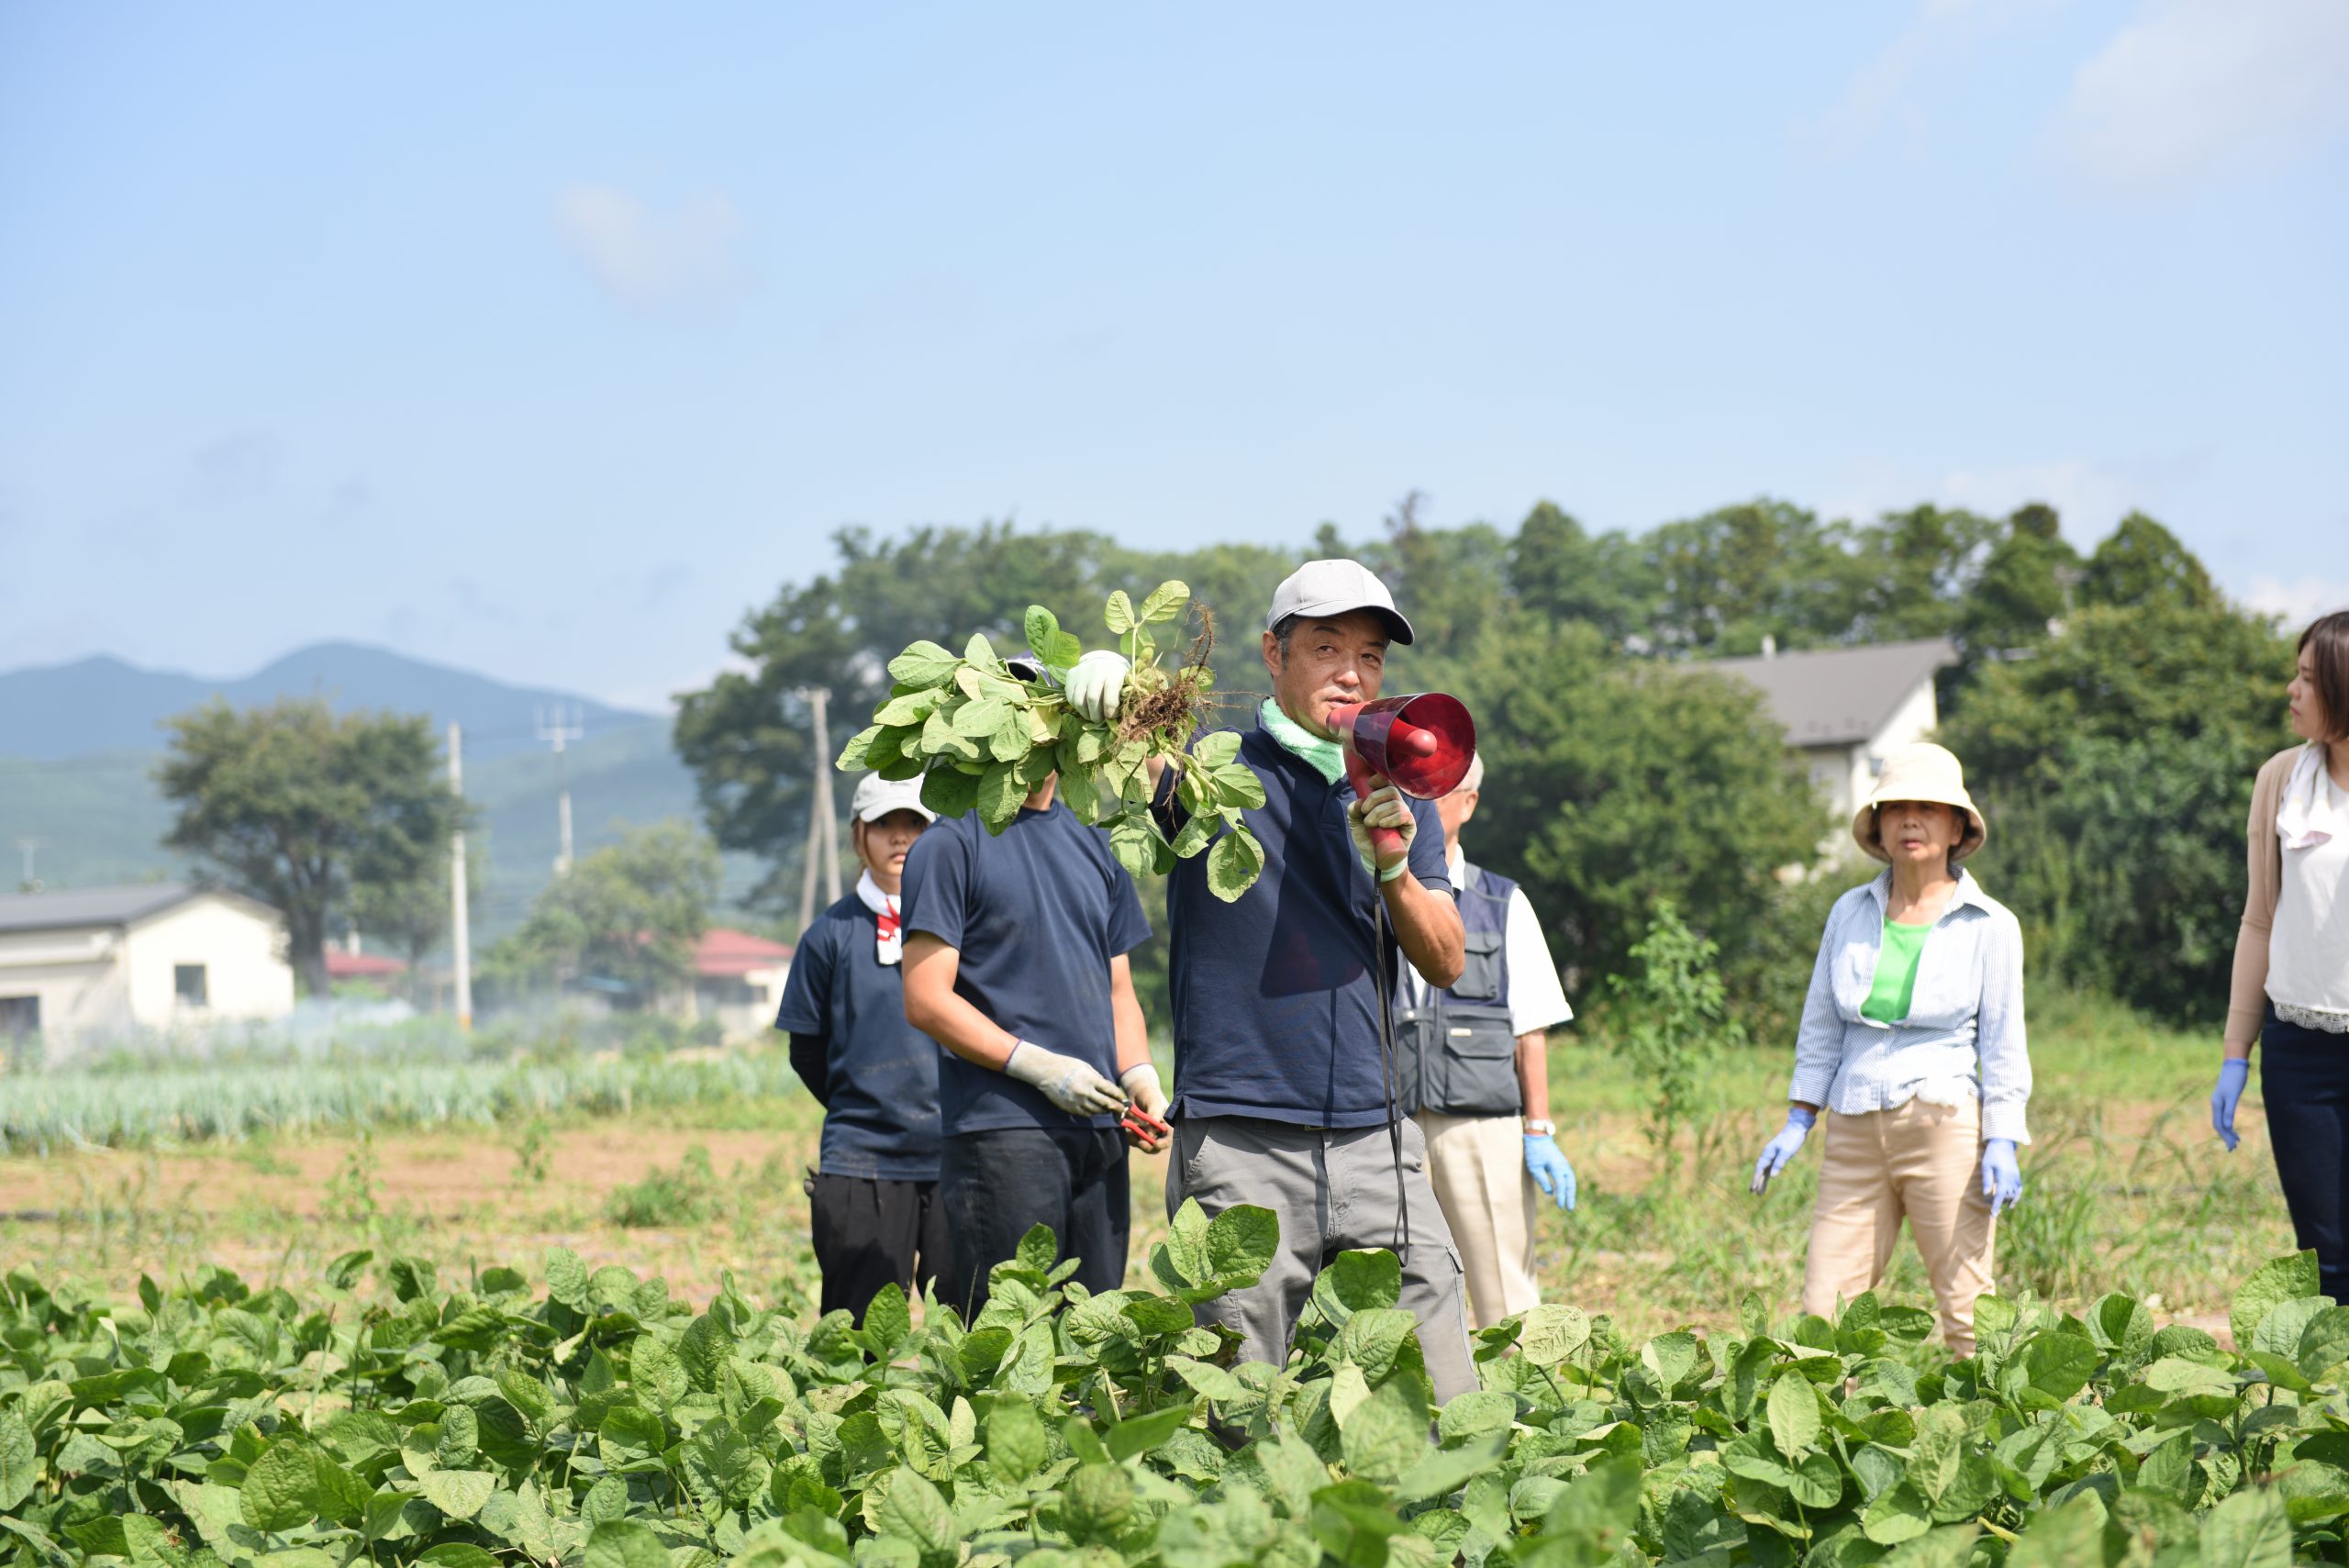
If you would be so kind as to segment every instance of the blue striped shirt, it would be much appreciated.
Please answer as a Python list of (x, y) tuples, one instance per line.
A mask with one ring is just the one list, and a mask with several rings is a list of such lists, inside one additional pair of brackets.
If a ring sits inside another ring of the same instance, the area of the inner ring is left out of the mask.
[(1982, 1102), (1982, 1136), (2029, 1142), (2025, 1111), (2032, 1083), (2025, 1037), (2021, 933), (2016, 917), (1961, 868), (1958, 888), (1928, 936), (1920, 956), (1909, 1012), (1892, 1025), (1864, 1017), (1880, 952), (1891, 877), (1889, 867), (1872, 881), (1842, 895), (1828, 917), (1798, 1033), (1789, 1098), (1847, 1115), (1892, 1108), (1920, 1095), (1942, 1103), (1969, 1092)]

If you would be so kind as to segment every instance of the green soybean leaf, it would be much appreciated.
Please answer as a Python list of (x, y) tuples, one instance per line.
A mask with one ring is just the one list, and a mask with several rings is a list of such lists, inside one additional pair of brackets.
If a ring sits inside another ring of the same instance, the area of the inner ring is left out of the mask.
[(912, 1329), (910, 1312), (903, 1290), (894, 1280), (884, 1284), (867, 1307), (862, 1332), (866, 1348), (875, 1360), (886, 1362), (911, 1336)]
[(2317, 1378), (2349, 1358), (2349, 1307), (2332, 1304), (2314, 1315), (2303, 1329), (2294, 1351), (2299, 1370), (2310, 1379)]
[(1390, 1250), (1342, 1250), (1316, 1277), (1310, 1296), (1315, 1306), (1330, 1324), (1342, 1328), (1356, 1311), (1392, 1307), (1400, 1300), (1401, 1273), (1399, 1261)]
[(2233, 1494), (2221, 1501), (2202, 1521), (2199, 1562), (2203, 1568), (2288, 1568), (2293, 1560), (2291, 1525), (2284, 1502), (2275, 1492), (2265, 1488)]
[(1047, 1432), (1034, 1407), (1022, 1398), (999, 1398), (986, 1418), (986, 1452), (990, 1466), (1001, 1480), (1015, 1485), (1024, 1481), (1042, 1466), (1049, 1451)]
[(1105, 617), (1107, 628), (1112, 634), (1122, 635), (1134, 629), (1137, 623), (1134, 609), (1129, 597), (1122, 589), (1112, 593), (1107, 603)]
[(1236, 901), (1256, 883), (1264, 865), (1262, 848), (1252, 834), (1244, 828), (1229, 833), (1217, 840), (1208, 852), (1208, 876), (1209, 891), (1218, 898), (1227, 903)]
[(2021, 1363), (2029, 1385), (2060, 1402), (2069, 1400), (2086, 1387), (2100, 1358), (2094, 1344), (2071, 1333), (2043, 1333), (2033, 1338), (2022, 1351)]
[(597, 1431), (597, 1451), (607, 1466), (618, 1473), (660, 1468), (660, 1457), (668, 1446), (664, 1424), (659, 1416), (635, 1406), (620, 1406), (607, 1412)]
[(417, 1483), (427, 1501), (451, 1518), (471, 1518), (481, 1510), (495, 1488), (495, 1478), (491, 1473), (467, 1470), (434, 1470), (422, 1476)]
[(1136, 615), (1136, 618), (1142, 623), (1160, 623), (1176, 619), (1183, 614), (1190, 596), (1188, 585), (1178, 580), (1170, 580), (1163, 584), (1147, 595)]
[(941, 1568), (954, 1562), (958, 1554), (959, 1534), (951, 1510), (932, 1483), (909, 1469), (900, 1468), (890, 1473), (886, 1496), (880, 1507), (877, 1523), (878, 1534), (908, 1541), (916, 1549), (925, 1568)]
[(1050, 609), (1041, 606), (1030, 605), (1024, 617), (1023, 628), (1030, 650), (1047, 663), (1053, 662), (1052, 655), (1059, 629), (1057, 618)]
[(1244, 1204), (1230, 1207), (1212, 1218), (1206, 1230), (1205, 1248), (1212, 1281), (1220, 1284), (1219, 1293), (1253, 1286), (1279, 1251), (1278, 1218), (1268, 1208)]
[(1817, 1443), (1822, 1426), (1818, 1396), (1812, 1385), (1798, 1373), (1791, 1372), (1781, 1375), (1773, 1385), (1766, 1403), (1767, 1420), (1773, 1440), (1782, 1453), (1798, 1461)]
[(657, 1535), (644, 1524), (620, 1519), (610, 1519), (596, 1524), (587, 1539), (584, 1553), (584, 1568), (669, 1568), (669, 1553)]
[(1522, 1318), (1522, 1328), (1518, 1343), (1520, 1354), (1533, 1365), (1548, 1367), (1559, 1364), (1588, 1342), (1592, 1331), (1589, 1317), (1578, 1308), (1543, 1303), (1530, 1309)]
[(35, 1438), (27, 1421), (15, 1409), (0, 1409), (0, 1511), (14, 1509), (31, 1495), (38, 1482), (39, 1464)]
[(1189, 1412), (1184, 1406), (1172, 1406), (1132, 1418), (1108, 1429), (1102, 1435), (1104, 1446), (1113, 1459), (1125, 1460), (1158, 1448), (1186, 1424)]
[(1012, 763), (999, 762), (990, 765), (977, 783), (973, 798), (983, 822), (992, 833), (1000, 833), (1016, 817), (1029, 792), (1019, 782)]
[(1560, 1493), (1548, 1509), (1543, 1533), (1552, 1540), (1562, 1538), (1580, 1545), (1593, 1559), (1613, 1552), (1629, 1539), (1638, 1513), (1642, 1472), (1637, 1461), (1619, 1456), (1596, 1462)]
[(448, 1542), (427, 1549), (417, 1559), (420, 1562), (434, 1564), (439, 1568), (498, 1568), (498, 1559), (478, 1546), (462, 1542)]
[(2230, 1324), (2235, 1343), (2243, 1349), (2252, 1349), (2259, 1322), (2277, 1303), (2319, 1295), (2319, 1280), (2314, 1251), (2306, 1251), (2268, 1261), (2253, 1272), (2236, 1294), (2230, 1314)]
[(281, 1439), (272, 1443), (249, 1468), (240, 1489), (240, 1507), (245, 1524), (264, 1533), (283, 1531), (314, 1519), (323, 1511), (313, 1451), (301, 1439)]
[(887, 670), (894, 681), (908, 686), (923, 687), (935, 686), (950, 678), (960, 661), (952, 652), (934, 642), (924, 639), (914, 642), (888, 663)]

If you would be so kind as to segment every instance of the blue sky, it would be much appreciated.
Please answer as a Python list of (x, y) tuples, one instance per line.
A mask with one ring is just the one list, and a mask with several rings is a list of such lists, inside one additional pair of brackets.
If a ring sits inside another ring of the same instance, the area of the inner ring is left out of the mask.
[(2237, 595), (2295, 615), (2349, 600), (2349, 6), (2341, 0), (1943, 0), (1919, 5), (1394, 6), (153, 6), (0, 4), (0, 669), (110, 651), (143, 663), (232, 675), (309, 639), (337, 636), (640, 705), (707, 676), (744, 608), (826, 564), (832, 528), (1005, 517), (1147, 539), (1307, 539), (1322, 518), (1360, 535), (1414, 486), (1436, 522), (1512, 521), (1546, 495), (1597, 527), (1639, 528), (1765, 492), (1847, 517), (1925, 499), (1996, 509), (2052, 499), (2083, 543), (2139, 506), (2176, 527)]

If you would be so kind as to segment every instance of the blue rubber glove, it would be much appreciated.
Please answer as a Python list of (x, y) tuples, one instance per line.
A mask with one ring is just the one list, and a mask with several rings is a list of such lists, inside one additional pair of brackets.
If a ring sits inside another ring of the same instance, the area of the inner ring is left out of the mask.
[(1983, 1195), (1991, 1202), (1994, 1218), (2019, 1200), (2024, 1185), (2017, 1159), (2017, 1147), (2013, 1140), (1991, 1139), (1985, 1142), (1981, 1169)]
[(1545, 1195), (1553, 1195), (1557, 1207), (1572, 1210), (1575, 1204), (1576, 1180), (1573, 1170), (1552, 1135), (1529, 1135), (1523, 1137), (1525, 1165), (1532, 1178)]
[(2212, 1126), (2228, 1151), (2235, 1150), (2240, 1140), (2234, 1128), (2236, 1111), (2247, 1081), (2249, 1063), (2245, 1058), (2230, 1058), (2223, 1061), (2210, 1100)]
[(1770, 1180), (1782, 1171), (1798, 1151), (1816, 1120), (1816, 1112), (1798, 1106), (1789, 1106), (1786, 1125), (1770, 1140), (1756, 1162), (1750, 1189), (1756, 1196), (1764, 1193)]

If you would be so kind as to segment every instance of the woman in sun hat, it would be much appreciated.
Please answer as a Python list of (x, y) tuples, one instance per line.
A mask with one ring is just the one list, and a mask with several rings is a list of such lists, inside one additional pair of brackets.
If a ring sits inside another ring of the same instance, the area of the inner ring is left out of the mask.
[(1787, 1122), (1756, 1160), (1752, 1187), (1758, 1195), (1800, 1149), (1822, 1107), (1831, 1111), (1808, 1254), (1803, 1310), (1823, 1316), (1880, 1282), (1905, 1218), (1931, 1276), (1945, 1341), (1955, 1355), (1972, 1353), (1974, 1300), (1991, 1287), (1996, 1217), (2022, 1193), (2016, 1146), (2028, 1141), (2025, 1113), (2032, 1081), (2025, 1040), (2020, 924), (1960, 864), (1986, 840), (1986, 824), (1965, 791), (1960, 761), (1943, 746), (1921, 742), (1893, 754), (1852, 823), (1854, 842), (1887, 869), (1838, 899), (1828, 918), (1799, 1027)]
[(2349, 609), (2321, 617), (2302, 632), (2288, 695), (2290, 726), (2304, 742), (2271, 757), (2256, 776), (2248, 824), (2248, 891), (2235, 955), (2219, 1080), (2211, 1098), (2213, 1126), (2230, 1151), (2237, 1145), (2234, 1120), (2254, 1043), (2265, 1045), (2263, 1074), (2270, 1140), (2299, 1246), (2317, 1252), (2321, 1292), (2336, 1301), (2349, 1300), (2349, 1242), (2344, 1242), (2343, 1213), (2349, 1213)]

